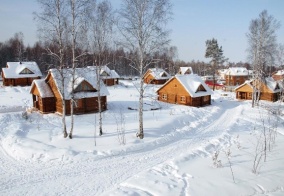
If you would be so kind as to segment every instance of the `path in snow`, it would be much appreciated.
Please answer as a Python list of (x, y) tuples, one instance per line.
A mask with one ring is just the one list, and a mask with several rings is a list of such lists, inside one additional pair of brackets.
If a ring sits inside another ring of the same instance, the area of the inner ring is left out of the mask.
[[(197, 127), (191, 128), (186, 125), (184, 127), (180, 127), (174, 135), (165, 135), (163, 140), (140, 150), (121, 152), (116, 155), (96, 159), (95, 156), (89, 155), (86, 159), (75, 158), (68, 163), (61, 161), (39, 162), (41, 163), (19, 161), (15, 160), (0, 149), (1, 179), (2, 194), (17, 195), (39, 195), (54, 193), (55, 195), (62, 194), (81, 195), (87, 192), (91, 195), (96, 195), (105, 193), (139, 172), (144, 171), (182, 154), (196, 151), (198, 157), (201, 153), (200, 146), (204, 146), (204, 154), (214, 150), (214, 145), (208, 141), (217, 139), (221, 142), (230, 143), (230, 136), (225, 133), (237, 121), (231, 115), (237, 116), (244, 111), (242, 106), (236, 103), (229, 109), (220, 109), (210, 121), (205, 121), (196, 122)], [(207, 120), (211, 118), (210, 117), (203, 118)], [(45, 187), (47, 183), (49, 187)]]

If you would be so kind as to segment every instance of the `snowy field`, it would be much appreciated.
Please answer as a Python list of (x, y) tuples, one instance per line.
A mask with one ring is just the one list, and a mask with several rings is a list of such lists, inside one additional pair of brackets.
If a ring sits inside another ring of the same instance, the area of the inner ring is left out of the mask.
[[(145, 138), (141, 140), (135, 137), (138, 126), (138, 114), (135, 109), (138, 105), (138, 93), (132, 82), (122, 81), (119, 86), (109, 87), (108, 110), (103, 113), (103, 136), (98, 136), (98, 114), (75, 115), (74, 139), (63, 138), (61, 130), (61, 117), (55, 114), (47, 114), (43, 115), (36, 112), (28, 113), (28, 120), (22, 118), (22, 111), (32, 106), (32, 97), (29, 93), (29, 87), (0, 87), (0, 195), (105, 195), (122, 196), (127, 195), (136, 196), (140, 195), (145, 196), (154, 195), (159, 196), (194, 195), (192, 196), (217, 195), (231, 196), (238, 195), (284, 195), (284, 107), (282, 102), (271, 103), (262, 101), (259, 107), (251, 108), (251, 101), (235, 101), (235, 94), (218, 91), (214, 91), (212, 105), (206, 107), (198, 108), (168, 104), (155, 101), (156, 86), (147, 86), (146, 91), (144, 121)], [(264, 162), (264, 155), (259, 152), (259, 147), (264, 146), (263, 134), (265, 130), (270, 145)], [(258, 167), (253, 167), (255, 160), (262, 154)], [(67, 117), (67, 123), (70, 127), (70, 117)], [(275, 142), (270, 141), (275, 135)], [(256, 174), (251, 171), (256, 168)], [(213, 156), (217, 152), (220, 156)], [(212, 157), (216, 158), (215, 163)]]

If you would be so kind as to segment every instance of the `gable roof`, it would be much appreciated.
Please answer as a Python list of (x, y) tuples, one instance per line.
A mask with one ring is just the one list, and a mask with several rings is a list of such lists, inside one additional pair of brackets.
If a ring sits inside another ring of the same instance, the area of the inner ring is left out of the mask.
[(272, 75), (274, 75), (283, 76), (284, 74), (284, 69), (280, 70), (279, 70)]
[(249, 71), (244, 67), (232, 67), (228, 69), (227, 70), (226, 75), (235, 76), (247, 76), (249, 75)]
[(54, 95), (47, 83), (46, 84), (45, 79), (35, 79), (37, 80), (33, 80), (30, 90), (30, 94), (34, 86), (36, 86), (38, 90), (41, 97), (44, 98), (50, 97), (54, 97)]
[(170, 74), (167, 73), (164, 69), (160, 68), (150, 68), (149, 70), (149, 74), (151, 74), (156, 80), (163, 79), (168, 79), (170, 78)]
[[(176, 75), (169, 80), (161, 87), (156, 91), (158, 91), (168, 84), (169, 83), (175, 78), (179, 81), (179, 82), (190, 95), (192, 97), (199, 97), (203, 96), (212, 95), (213, 93), (212, 91), (198, 75), (194, 74), (188, 74), (184, 75)], [(200, 86), (203, 86), (205, 90), (206, 91), (198, 91), (198, 90)]]
[(188, 70), (190, 73), (190, 74), (194, 74), (193, 73), (192, 67), (180, 67), (179, 70), (179, 74), (180, 74), (184, 75)]
[[(83, 81), (87, 81), (94, 89), (98, 90), (97, 76), (95, 70), (89, 67), (85, 68), (76, 68), (75, 71), (75, 78), (74, 89), (80, 85)], [(71, 99), (72, 85), (72, 69), (64, 69), (62, 71), (64, 79), (64, 87), (65, 85), (64, 92), (64, 99), (67, 100)], [(62, 92), (63, 92), (62, 86), (62, 82), (59, 70), (55, 69), (50, 69), (49, 72), (52, 76), (58, 89), (61, 96), (63, 98)], [(84, 91), (80, 92), (76, 92), (75, 95), (74, 93), (75, 99), (85, 98), (96, 97), (98, 96), (98, 92), (89, 92)], [(109, 95), (109, 93), (106, 87), (102, 81), (100, 81), (100, 96), (105, 96)]]
[[(36, 62), (7, 62), (7, 66), (6, 68), (2, 68), (3, 73), (6, 78), (27, 78), (42, 77), (42, 74)], [(27, 74), (22, 72), (25, 70), (28, 70), (33, 73), (31, 73)]]
[[(113, 79), (120, 78), (119, 74), (114, 70), (109, 69), (109, 67), (105, 65), (103, 66), (101, 66), (100, 69), (101, 69), (100, 71), (100, 75), (101, 75), (103, 79)], [(90, 68), (94, 70), (95, 71), (100, 68), (98, 67), (100, 66), (88, 66), (88, 68)], [(108, 75), (104, 75), (105, 72)]]
[[(269, 78), (265, 78), (265, 79), (262, 83), (268, 87), (268, 89), (272, 91), (272, 93), (276, 93), (281, 91), (280, 87), (278, 82), (273, 79), (272, 77), (267, 77)], [(253, 80), (248, 80), (246, 81), (241, 85), (235, 88), (235, 91), (240, 88), (246, 85), (247, 85), (253, 89), (252, 82), (255, 80), (251, 79)]]

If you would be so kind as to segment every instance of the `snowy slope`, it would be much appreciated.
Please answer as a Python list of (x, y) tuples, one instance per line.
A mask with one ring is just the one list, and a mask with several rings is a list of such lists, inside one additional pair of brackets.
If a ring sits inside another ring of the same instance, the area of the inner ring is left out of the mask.
[[(236, 101), (234, 93), (230, 93), (226, 96), (222, 96), (223, 92), (219, 91), (214, 92), (212, 106), (198, 108), (175, 105), (155, 101), (155, 92), (158, 87), (149, 85), (146, 89), (144, 120), (145, 138), (141, 140), (135, 137), (138, 126), (138, 114), (136, 110), (128, 110), (138, 108), (138, 93), (133, 83), (126, 81), (121, 81), (120, 85), (109, 87), (108, 110), (103, 113), (103, 136), (98, 136), (97, 114), (77, 115), (75, 119), (74, 140), (64, 138), (61, 132), (60, 117), (54, 114), (42, 115), (36, 112), (28, 113), (28, 120), (22, 119), (22, 111), (32, 105), (32, 98), (27, 87), (0, 87), (0, 195), (7, 195), (263, 195), (284, 195), (284, 156), (282, 152), (284, 148), (284, 117), (280, 115), (274, 115), (275, 111), (284, 109), (283, 103), (261, 102), (261, 107), (251, 108), (250, 101)], [(268, 154), (266, 162), (261, 161), (261, 166), (257, 174), (252, 173), (252, 169), (257, 139), (263, 129), (263, 123), (267, 129), (277, 124), (277, 132), (276, 143)], [(219, 159), (222, 165), (219, 169), (213, 166), (212, 157), (215, 151), (220, 151)], [(121, 129), (125, 130), (125, 146), (119, 141), (117, 130)], [(229, 162), (225, 154), (230, 149), (231, 153), (230, 160), (235, 182), (233, 180)], [(70, 121), (68, 116), (67, 121), (69, 127)]]

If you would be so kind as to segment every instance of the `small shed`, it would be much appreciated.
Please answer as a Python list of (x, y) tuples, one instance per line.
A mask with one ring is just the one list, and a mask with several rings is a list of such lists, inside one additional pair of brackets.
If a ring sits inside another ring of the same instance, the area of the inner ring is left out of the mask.
[[(61, 114), (63, 113), (62, 102), (65, 102), (66, 109), (65, 111), (66, 115), (70, 115), (72, 88), (72, 69), (65, 69), (60, 71), (56, 69), (50, 69), (47, 76), (44, 80), (35, 80), (31, 88), (30, 92), (33, 96), (33, 107), (36, 108), (43, 113), (55, 112)], [(90, 113), (99, 111), (98, 100), (98, 88), (100, 88), (100, 95), (102, 107), (102, 111), (107, 109), (107, 96), (109, 93), (105, 85), (102, 80), (98, 85), (96, 72), (90, 68), (78, 68), (75, 70), (74, 97), (74, 114), (79, 114)]]
[(149, 68), (145, 74), (144, 73), (143, 79), (144, 83), (149, 84), (154, 84), (158, 85), (163, 84), (169, 80), (170, 76), (164, 69), (160, 68)]
[(161, 87), (157, 90), (158, 98), (159, 101), (168, 102), (168, 103), (199, 107), (201, 106), (210, 105), (211, 103), (211, 99), (212, 91), (204, 82), (198, 75), (192, 74), (188, 74), (190, 75), (177, 75), (173, 77), (169, 80)]
[[(265, 80), (259, 82), (260, 86), (260, 100), (264, 100), (274, 102), (278, 100), (280, 96), (280, 92), (281, 90), (279, 85), (273, 78), (269, 77), (270, 78), (265, 78)], [(244, 83), (236, 88), (235, 87), (236, 97), (237, 99), (248, 100), (252, 100), (253, 94), (253, 87), (256, 80), (249, 80)]]
[(7, 62), (6, 68), (2, 68), (2, 72), (3, 84), (5, 86), (30, 86), (32, 83), (34, 79), (39, 79), (43, 76), (36, 62)]

